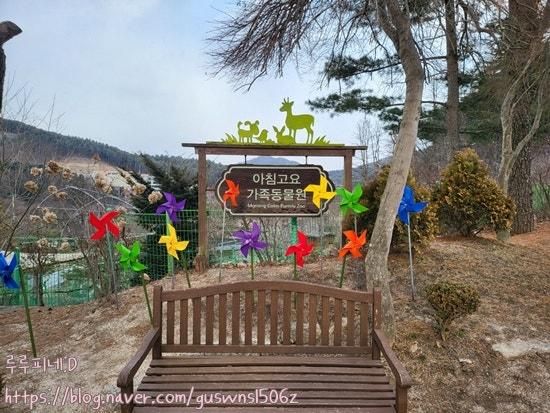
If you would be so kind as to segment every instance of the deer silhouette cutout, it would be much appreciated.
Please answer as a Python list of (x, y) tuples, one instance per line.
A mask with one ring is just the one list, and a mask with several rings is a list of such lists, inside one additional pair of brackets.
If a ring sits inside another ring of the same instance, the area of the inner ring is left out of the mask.
[(295, 139), (297, 130), (301, 129), (305, 129), (307, 132), (307, 137), (306, 144), (313, 143), (313, 131), (314, 117), (308, 114), (292, 115), (292, 106), (294, 102), (287, 98), (284, 99), (280, 108), (280, 112), (286, 112), (285, 124), (288, 129), (291, 136)]

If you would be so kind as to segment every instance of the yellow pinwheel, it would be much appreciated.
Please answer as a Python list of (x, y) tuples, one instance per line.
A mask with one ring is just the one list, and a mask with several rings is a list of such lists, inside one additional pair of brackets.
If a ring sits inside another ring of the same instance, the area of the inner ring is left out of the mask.
[(328, 181), (325, 175), (320, 175), (320, 181), (319, 185), (311, 184), (307, 186), (304, 190), (306, 192), (312, 192), (313, 196), (312, 200), (314, 204), (317, 208), (321, 208), (321, 200), (323, 199), (328, 201), (333, 198), (336, 194), (336, 192), (332, 192), (327, 190), (328, 185)]
[(168, 228), (169, 235), (161, 236), (159, 240), (159, 244), (165, 244), (168, 254), (179, 260), (177, 251), (182, 251), (186, 249), (190, 241), (178, 241), (175, 228), (169, 223)]

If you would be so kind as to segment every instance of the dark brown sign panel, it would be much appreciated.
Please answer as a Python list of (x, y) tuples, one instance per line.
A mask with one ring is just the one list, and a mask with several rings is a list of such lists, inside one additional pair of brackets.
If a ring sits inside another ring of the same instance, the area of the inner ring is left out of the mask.
[(321, 166), (313, 165), (282, 166), (272, 165), (232, 165), (225, 171), (220, 180), (216, 185), (216, 194), (223, 206), (223, 196), (228, 187), (224, 180), (229, 179), (239, 186), (240, 193), (236, 200), (238, 206), (233, 206), (229, 199), (225, 202), (227, 210), (234, 216), (319, 216), (327, 210), (330, 201), (322, 201), (320, 210), (312, 201), (312, 193), (303, 191), (310, 184), (319, 185), (322, 174), (328, 179), (328, 191), (334, 191), (335, 186)]

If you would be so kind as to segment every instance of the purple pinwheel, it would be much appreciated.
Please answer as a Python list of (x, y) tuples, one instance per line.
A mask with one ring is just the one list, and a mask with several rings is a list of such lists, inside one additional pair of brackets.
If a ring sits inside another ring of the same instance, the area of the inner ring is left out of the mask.
[(156, 208), (156, 214), (162, 214), (166, 212), (173, 223), (178, 222), (177, 213), (185, 208), (186, 200), (184, 199), (178, 202), (173, 194), (168, 192), (164, 192), (164, 195), (167, 201)]
[(2, 280), (4, 286), (9, 289), (18, 289), (19, 286), (12, 276), (17, 266), (17, 259), (14, 255), (11, 260), (10, 264), (7, 263), (6, 258), (3, 252), (0, 252), (0, 277)]
[(267, 247), (267, 243), (259, 240), (260, 235), (261, 233), (259, 225), (255, 222), (253, 222), (251, 231), (240, 230), (233, 233), (234, 237), (240, 240), (241, 244), (241, 248), (240, 249), (242, 254), (247, 258), (250, 249), (259, 250), (265, 249)]
[(398, 211), (398, 215), (400, 219), (404, 224), (408, 225), (410, 224), (409, 215), (411, 213), (416, 213), (421, 211), (427, 206), (427, 202), (415, 202), (413, 190), (410, 186), (406, 185), (404, 191), (402, 199), (399, 205)]
[(253, 222), (251, 231), (240, 230), (233, 233), (234, 237), (240, 240), (241, 244), (241, 248), (240, 249), (242, 254), (247, 257), (250, 251), (250, 261), (251, 275), (252, 281), (254, 278), (254, 250), (261, 250), (267, 248), (267, 243), (259, 240), (261, 233), (259, 225), (255, 222)]

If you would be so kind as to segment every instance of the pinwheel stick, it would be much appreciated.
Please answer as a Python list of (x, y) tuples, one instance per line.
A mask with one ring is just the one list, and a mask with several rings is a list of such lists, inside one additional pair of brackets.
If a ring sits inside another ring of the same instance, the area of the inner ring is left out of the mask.
[(113, 286), (115, 297), (115, 301), (117, 309), (119, 309), (118, 290), (118, 282), (115, 269), (113, 254), (113, 248), (111, 234), (109, 231), (106, 235), (106, 240), (107, 254), (109, 262), (112, 278)]
[[(175, 281), (174, 262), (173, 257), (169, 254), (167, 254), (167, 263), (168, 273), (171, 274), (172, 280), (171, 279), (172, 289), (175, 289)], [(165, 212), (165, 217), (166, 235), (169, 235), (169, 229), (168, 231), (169, 226), (171, 223), (170, 217), (168, 212)]]
[(147, 289), (146, 286), (147, 283), (142, 273), (142, 284), (146, 301), (147, 307), (151, 325), (153, 325), (152, 311), (151, 309), (150, 302)]
[(219, 282), (221, 282), (222, 265), (224, 248), (224, 235), (225, 231), (226, 213), (226, 202), (228, 201), (225, 201), (223, 207), (222, 229), (221, 240), (220, 251), (219, 266), (219, 270), (218, 274)]
[(346, 264), (347, 255), (344, 255), (342, 263), (340, 276), (339, 281), (339, 288), (342, 288), (343, 286), (345, 272), (345, 268)]
[(408, 212), (409, 218), (409, 224), (407, 225), (408, 235), (409, 260), (410, 271), (411, 281), (411, 285), (412, 299), (414, 302), (415, 298), (415, 292), (414, 271), (413, 267), (412, 246), (411, 238), (410, 223), (410, 215)]
[(188, 287), (189, 288), (193, 287), (191, 285), (188, 268), (187, 259), (184, 252), (183, 256), (183, 260), (184, 270)]
[(17, 261), (17, 269), (19, 276), (20, 285), (21, 291), (23, 297), (23, 301), (25, 309), (26, 318), (30, 339), (33, 356), (35, 358), (37, 357), (37, 353), (32, 324), (26, 288), (26, 283), (21, 267), (20, 262), (20, 251), (17, 247), (15, 253)]
[(254, 249), (252, 248), (250, 249), (250, 253), (251, 271), (251, 279), (254, 280)]

